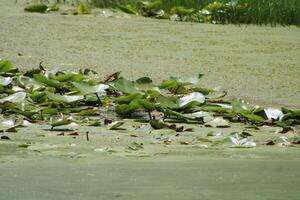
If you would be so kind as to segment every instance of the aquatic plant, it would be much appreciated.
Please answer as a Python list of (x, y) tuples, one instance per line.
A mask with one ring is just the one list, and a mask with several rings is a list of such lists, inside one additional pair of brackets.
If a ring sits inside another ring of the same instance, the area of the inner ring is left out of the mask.
[[(30, 70), (23, 72), (13, 66), (11, 62), (7, 60), (0, 60), (0, 114), (6, 116), (13, 116), (17, 119), (25, 119), (31, 122), (50, 123), (52, 128), (70, 123), (75, 121), (80, 124), (85, 124), (86, 117), (98, 124), (98, 120), (104, 117), (101, 113), (110, 113), (110, 117), (120, 118), (135, 117), (150, 121), (151, 124), (156, 124), (156, 120), (160, 120), (155, 117), (159, 113), (164, 123), (169, 120), (188, 123), (204, 124), (205, 126), (222, 127), (229, 126), (229, 122), (238, 122), (247, 123), (255, 126), (270, 125), (274, 126), (287, 127), (300, 124), (300, 110), (264, 108), (239, 100), (227, 101), (222, 99), (227, 93), (223, 91), (216, 91), (212, 89), (199, 87), (198, 82), (203, 75), (193, 78), (185, 79), (172, 77), (157, 85), (148, 77), (143, 77), (133, 81), (129, 80), (117, 73), (110, 75), (101, 81), (94, 71), (86, 69), (79, 72), (55, 71), (50, 71), (41, 66), (37, 69)], [(182, 128), (171, 125), (165, 125), (165, 127), (180, 131)]]
[(89, 5), (85, 3), (79, 3), (77, 6), (77, 13), (80, 14), (90, 14), (91, 13), (91, 9)]
[(27, 12), (34, 12), (45, 13), (47, 11), (48, 7), (46, 4), (40, 3), (36, 3), (38, 4), (31, 4), (25, 7), (24, 10)]

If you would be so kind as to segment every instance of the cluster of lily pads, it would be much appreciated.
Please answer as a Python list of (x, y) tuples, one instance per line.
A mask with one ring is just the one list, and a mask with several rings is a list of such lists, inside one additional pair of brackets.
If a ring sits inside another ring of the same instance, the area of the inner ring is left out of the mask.
[(157, 85), (148, 77), (143, 77), (134, 81), (123, 78), (119, 71), (101, 79), (97, 72), (90, 69), (85, 69), (78, 72), (58, 71), (50, 71), (44, 68), (41, 62), (38, 68), (22, 72), (13, 66), (9, 60), (0, 60), (0, 115), (1, 119), (12, 118), (16, 121), (9, 129), (1, 131), (13, 131), (22, 125), (24, 121), (32, 123), (41, 123), (51, 125), (51, 129), (62, 125), (66, 125), (75, 122), (83, 125), (100, 126), (104, 123), (114, 129), (123, 124), (123, 122), (114, 123), (115, 121), (126, 118), (134, 118), (150, 124), (155, 129), (167, 128), (183, 132), (182, 128), (168, 122), (180, 122), (197, 124), (212, 127), (228, 127), (233, 122), (245, 123), (253, 127), (267, 125), (284, 127), (284, 128), (300, 124), (300, 110), (265, 108), (252, 105), (241, 100), (228, 101), (223, 98), (227, 93), (223, 91), (217, 91), (212, 89), (199, 87), (198, 83), (201, 78), (202, 74), (195, 78), (184, 79), (172, 77), (167, 80), (163, 80), (161, 84)]

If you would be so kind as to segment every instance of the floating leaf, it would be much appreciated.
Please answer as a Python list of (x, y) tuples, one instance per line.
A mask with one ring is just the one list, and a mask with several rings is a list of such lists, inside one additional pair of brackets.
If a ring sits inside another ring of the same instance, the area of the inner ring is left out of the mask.
[(109, 87), (108, 85), (102, 84), (94, 85), (94, 86), (84, 82), (72, 82), (73, 85), (84, 95), (96, 93), (104, 94), (106, 93), (106, 89), (110, 88)]
[(12, 78), (10, 77), (4, 77), (0, 76), (0, 86), (3, 85), (1, 86), (6, 86), (10, 84), (12, 82)]
[(232, 102), (231, 101), (232, 108), (234, 112), (239, 113), (243, 112), (244, 113), (248, 113), (250, 114), (255, 108), (256, 107), (244, 101), (237, 100)]
[(204, 106), (199, 106), (199, 109), (203, 111), (212, 112), (214, 112), (225, 113), (229, 111), (229, 109), (218, 105), (202, 105)]
[(146, 92), (149, 91), (155, 92), (154, 91), (159, 94), (160, 94), (160, 91), (158, 87), (154, 85), (152, 80), (148, 77), (143, 77), (135, 81), (135, 85), (138, 89), (139, 90)]
[(9, 128), (5, 131), (8, 132), (17, 132), (19, 131), (15, 128), (17, 127), (13, 127)]
[(71, 81), (77, 82), (81, 81), (85, 79), (84, 75), (80, 74), (60, 74), (52, 78), (60, 82), (73, 82)]
[(143, 149), (143, 144), (142, 143), (132, 142), (131, 144), (127, 145), (127, 149), (131, 150), (136, 151)]
[(46, 92), (47, 95), (49, 99), (54, 100), (52, 101), (63, 102), (69, 103), (79, 101), (84, 99), (84, 97), (79, 95), (60, 95), (48, 92)]
[(23, 143), (23, 144), (18, 145), (18, 147), (23, 148), (27, 148), (32, 144), (27, 143)]
[(159, 96), (157, 100), (161, 106), (167, 108), (171, 109), (175, 109), (179, 108), (178, 99), (177, 97), (167, 97), (160, 95), (162, 96)]
[(218, 117), (214, 119), (213, 120), (206, 123), (205, 126), (213, 127), (222, 128), (226, 128), (230, 126), (228, 121), (222, 118), (222, 117)]
[(11, 62), (7, 60), (4, 60), (0, 59), (0, 73), (3, 72), (7, 72), (11, 70), (12, 70), (13, 66)]
[(138, 101), (137, 99), (138, 103), (140, 106), (141, 107), (146, 110), (148, 111), (152, 111), (155, 110), (156, 106), (155, 108), (155, 104), (145, 99), (138, 99)]
[(125, 123), (121, 121), (116, 121), (114, 122), (113, 122), (108, 125), (108, 129), (111, 130), (117, 130)]
[(156, 119), (152, 119), (151, 121), (150, 119), (150, 124), (152, 128), (157, 129), (161, 129), (168, 128), (168, 125), (161, 120)]
[(293, 138), (292, 141), (293, 144), (300, 144), (300, 136), (297, 136)]
[(101, 126), (101, 122), (99, 121), (96, 121), (89, 123), (88, 126), (93, 126), (100, 127)]
[(137, 101), (133, 101), (128, 104), (125, 104), (117, 105), (115, 109), (117, 114), (124, 115), (129, 115), (137, 111), (140, 107), (139, 103)]
[(61, 119), (51, 124), (51, 129), (52, 131), (55, 127), (67, 125), (71, 124), (73, 121), (70, 119)]
[(1, 100), (0, 98), (0, 103), (9, 102), (15, 103), (18, 104), (23, 103), (26, 97), (26, 93), (24, 92), (18, 92), (16, 93), (11, 95), (3, 98)]
[(123, 78), (120, 78), (116, 80), (111, 84), (114, 88), (123, 93), (126, 94), (141, 93), (135, 85), (133, 81), (130, 81)]
[(97, 114), (98, 110), (90, 109), (86, 109), (81, 111), (78, 113), (78, 115), (83, 116), (93, 116)]
[(265, 119), (262, 117), (257, 115), (251, 114), (243, 114), (242, 112), (242, 116), (249, 120), (249, 121), (256, 122), (261, 122), (259, 123), (265, 122)]
[(142, 97), (142, 95), (138, 93), (133, 93), (135, 94), (131, 94), (124, 96), (119, 97), (114, 99), (117, 103), (124, 104), (126, 104), (132, 102), (134, 100), (138, 99)]
[(203, 94), (196, 92), (192, 92), (194, 93), (191, 93), (180, 98), (179, 101), (179, 106), (182, 107), (192, 103), (195, 102), (198, 104), (204, 103), (205, 102), (205, 98)]
[(47, 86), (56, 88), (57, 89), (61, 89), (64, 85), (58, 81), (54, 79), (49, 79), (44, 76), (40, 74), (34, 74), (33, 76), (36, 81), (41, 83)]

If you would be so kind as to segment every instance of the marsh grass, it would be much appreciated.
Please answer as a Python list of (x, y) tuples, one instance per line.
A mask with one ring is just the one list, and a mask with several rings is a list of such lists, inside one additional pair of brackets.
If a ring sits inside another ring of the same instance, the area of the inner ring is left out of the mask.
[[(230, 13), (226, 15), (226, 21), (229, 23), (238, 23), (255, 24), (264, 25), (269, 24), (274, 25), (278, 24), (285, 25), (296, 25), (300, 26), (300, 0), (238, 0), (234, 1), (226, 0), (217, 0), (224, 4), (231, 2), (237, 2), (242, 5), (247, 5), (243, 10), (239, 9), (232, 9)], [(216, 0), (161, 0), (161, 8), (169, 13), (173, 7), (176, 7), (180, 6), (188, 9), (191, 8), (198, 10), (204, 9), (207, 5), (214, 2)], [(136, 5), (138, 1), (136, 0), (90, 0), (91, 4), (97, 7), (106, 7), (104, 8), (116, 7), (119, 5), (129, 4)]]

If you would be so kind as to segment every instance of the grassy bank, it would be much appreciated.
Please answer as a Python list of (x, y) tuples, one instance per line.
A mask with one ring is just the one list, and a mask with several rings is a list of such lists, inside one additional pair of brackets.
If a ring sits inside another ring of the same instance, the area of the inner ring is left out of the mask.
[[(253, 0), (241, 0), (235, 1), (221, 0), (217, 1), (211, 0), (161, 0), (160, 9), (162, 9), (168, 13), (175, 7), (193, 8), (195, 12), (193, 13), (198, 13), (198, 11), (203, 9), (208, 10), (211, 14), (211, 18), (216, 18), (222, 23), (235, 23), (258, 24), (269, 24), (274, 25), (278, 24), (285, 25), (300, 25), (300, 1), (296, 0), (259, 0), (261, 1)], [(123, 5), (127, 4), (136, 5), (138, 1), (136, 0), (91, 0), (92, 4), (97, 7), (116, 7), (119, 5)], [(215, 20), (211, 20), (203, 19), (203, 21), (217, 21)]]

